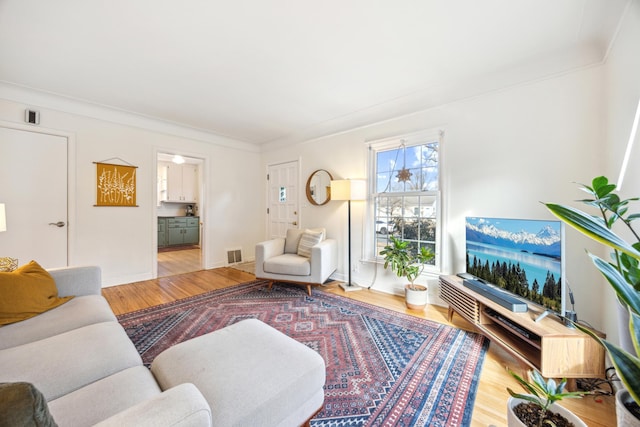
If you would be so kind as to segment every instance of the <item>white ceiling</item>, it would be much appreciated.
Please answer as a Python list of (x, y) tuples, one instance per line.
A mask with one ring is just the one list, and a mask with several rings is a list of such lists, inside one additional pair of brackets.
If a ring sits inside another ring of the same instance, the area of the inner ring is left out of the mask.
[(361, 126), (477, 94), (603, 61), (629, 2), (638, 0), (289, 0), (0, 0), (0, 82), (34, 89), (167, 121), (256, 144), (293, 142)]

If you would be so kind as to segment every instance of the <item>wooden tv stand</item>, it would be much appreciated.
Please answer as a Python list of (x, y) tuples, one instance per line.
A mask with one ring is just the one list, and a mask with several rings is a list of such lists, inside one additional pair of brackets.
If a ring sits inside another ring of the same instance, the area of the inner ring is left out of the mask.
[[(449, 304), (449, 322), (455, 312), (473, 324), (479, 333), (483, 334), (493, 343), (503, 348), (525, 366), (537, 369), (545, 378), (580, 378), (605, 377), (605, 356), (603, 347), (588, 335), (576, 329), (566, 327), (555, 315), (550, 315), (536, 323), (534, 319), (544, 310), (530, 303), (528, 312), (515, 313), (464, 286), (463, 279), (456, 276), (440, 276), (440, 297)], [(524, 334), (515, 330), (518, 328), (524, 330)]]

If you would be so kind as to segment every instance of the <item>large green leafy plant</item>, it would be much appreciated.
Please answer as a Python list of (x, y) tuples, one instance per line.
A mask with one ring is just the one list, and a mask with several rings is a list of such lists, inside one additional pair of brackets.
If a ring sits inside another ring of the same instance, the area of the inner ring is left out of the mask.
[(380, 254), (384, 256), (384, 269), (390, 268), (399, 277), (406, 277), (409, 281), (412, 287), (416, 279), (422, 272), (426, 263), (435, 257), (433, 253), (428, 247), (421, 247), (414, 253), (409, 242), (390, 236), (391, 244), (384, 247)]
[[(636, 403), (640, 404), (640, 359), (636, 356), (640, 354), (640, 238), (631, 223), (640, 218), (640, 214), (628, 212), (630, 202), (638, 200), (638, 198), (622, 199), (615, 193), (616, 185), (608, 182), (606, 177), (600, 176), (593, 180), (591, 186), (581, 184), (581, 188), (592, 197), (580, 201), (599, 210), (599, 215), (591, 215), (569, 206), (545, 203), (548, 209), (556, 216), (585, 235), (613, 249), (610, 261), (606, 261), (593, 254), (588, 253), (594, 264), (616, 292), (618, 300), (629, 311), (629, 329), (636, 355), (630, 353), (619, 347), (599, 337), (589, 330), (576, 325), (582, 330), (600, 342), (607, 351), (621, 380)], [(628, 229), (635, 242), (629, 243), (612, 230), (613, 225), (619, 221)]]

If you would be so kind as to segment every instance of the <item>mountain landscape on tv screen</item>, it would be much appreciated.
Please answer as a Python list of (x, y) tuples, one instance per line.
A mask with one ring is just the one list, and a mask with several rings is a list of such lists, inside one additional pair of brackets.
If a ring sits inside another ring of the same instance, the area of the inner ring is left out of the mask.
[(561, 223), (557, 221), (489, 218), (467, 218), (465, 222), (466, 232), (466, 271), (471, 274), (509, 292), (556, 312), (562, 312), (562, 242)]
[(509, 231), (505, 229), (501, 229), (491, 222), (480, 222), (477, 224), (473, 224), (467, 221), (466, 226), (466, 241), (518, 250), (550, 257), (560, 259), (561, 255), (561, 236), (559, 232), (548, 225), (541, 225), (541, 229), (536, 233), (523, 230), (517, 231)]

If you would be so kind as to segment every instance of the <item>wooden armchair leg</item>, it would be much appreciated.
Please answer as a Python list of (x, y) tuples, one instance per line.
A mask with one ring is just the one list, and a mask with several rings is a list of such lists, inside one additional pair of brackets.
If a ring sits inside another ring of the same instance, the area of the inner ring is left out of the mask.
[(307, 292), (309, 296), (312, 296), (312, 289), (311, 285), (306, 285), (307, 289)]
[(274, 281), (270, 280), (267, 285), (267, 290), (270, 291), (272, 290), (272, 288)]

